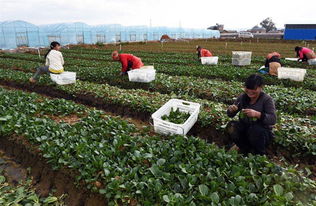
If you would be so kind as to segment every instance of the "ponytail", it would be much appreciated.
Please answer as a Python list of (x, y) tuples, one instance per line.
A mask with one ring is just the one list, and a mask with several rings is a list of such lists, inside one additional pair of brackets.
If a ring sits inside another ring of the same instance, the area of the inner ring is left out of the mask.
[(296, 46), (295, 49), (294, 49), (297, 55), (297, 57), (299, 57), (299, 53), (301, 49), (302, 51), (302, 47)]
[(198, 54), (198, 58), (202, 57), (201, 56), (201, 51), (202, 47), (197, 45), (196, 48)]
[(44, 56), (45, 60), (46, 58), (52, 49), (53, 49), (57, 46), (60, 46), (60, 43), (56, 41), (53, 41), (52, 43), (51, 41), (50, 48)]

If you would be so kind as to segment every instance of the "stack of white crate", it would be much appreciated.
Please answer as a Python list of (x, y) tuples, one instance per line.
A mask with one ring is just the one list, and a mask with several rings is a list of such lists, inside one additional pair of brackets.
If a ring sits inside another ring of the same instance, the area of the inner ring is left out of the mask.
[(251, 61), (252, 52), (244, 51), (232, 51), (232, 64), (234, 65), (241, 66), (250, 65)]

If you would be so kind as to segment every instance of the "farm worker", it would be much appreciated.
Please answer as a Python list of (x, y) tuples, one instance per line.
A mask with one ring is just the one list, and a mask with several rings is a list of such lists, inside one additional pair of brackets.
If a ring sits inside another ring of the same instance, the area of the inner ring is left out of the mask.
[(264, 93), (262, 89), (263, 85), (263, 79), (260, 75), (256, 74), (252, 74), (246, 79), (244, 87), (244, 93), (240, 95), (234, 103), (228, 107), (227, 114), (230, 117), (234, 117), (239, 111), (239, 120), (229, 122), (227, 126), (227, 130), (230, 137), (233, 141), (239, 148), (241, 153), (246, 154), (250, 153), (264, 155), (266, 152), (266, 148), (272, 140), (273, 136), (272, 129), (274, 124), (276, 124), (276, 111), (274, 102), (272, 98), (268, 94)]
[(265, 68), (268, 68), (268, 71), (270, 75), (277, 76), (278, 74), (277, 72), (279, 67), (281, 67), (281, 64), (280, 59), (281, 55), (277, 52), (272, 52), (267, 55), (265, 64)]
[(313, 50), (310, 49), (305, 47), (297, 47), (299, 46), (295, 47), (295, 51), (297, 55), (298, 59), (299, 57), (298, 61), (300, 60), (304, 62), (305, 62), (311, 59), (315, 59), (316, 57), (316, 56)]
[(120, 61), (122, 65), (121, 74), (122, 75), (127, 74), (127, 70), (128, 71), (132, 69), (138, 69), (144, 66), (144, 65), (140, 58), (137, 57), (131, 54), (120, 54), (116, 51), (115, 50), (112, 54), (112, 59), (116, 61)]
[(33, 77), (32, 77), (28, 80), (32, 83), (34, 83), (38, 80), (39, 80), (41, 74), (46, 74), (44, 73), (50, 74), (48, 73), (59, 74), (63, 72), (64, 72), (63, 63), (64, 65), (64, 60), (61, 52), (60, 51), (61, 47), (60, 43), (54, 41), (50, 43), (50, 48), (48, 51), (45, 55), (45, 57), (46, 61), (45, 66), (38, 67), (36, 72)]
[(196, 51), (197, 49), (198, 58), (203, 57), (212, 57), (212, 53), (210, 51), (199, 46), (197, 46), (197, 47)]

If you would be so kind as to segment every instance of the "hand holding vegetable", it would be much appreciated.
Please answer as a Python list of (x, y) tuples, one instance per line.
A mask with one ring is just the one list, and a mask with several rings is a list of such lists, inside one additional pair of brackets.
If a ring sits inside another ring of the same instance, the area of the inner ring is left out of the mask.
[(241, 111), (249, 117), (252, 118), (254, 118), (252, 117), (260, 119), (261, 115), (261, 112), (255, 111), (257, 110), (249, 109), (244, 109)]
[(230, 105), (228, 108), (229, 111), (232, 112), (236, 112), (238, 110), (238, 106), (233, 104), (234, 105)]

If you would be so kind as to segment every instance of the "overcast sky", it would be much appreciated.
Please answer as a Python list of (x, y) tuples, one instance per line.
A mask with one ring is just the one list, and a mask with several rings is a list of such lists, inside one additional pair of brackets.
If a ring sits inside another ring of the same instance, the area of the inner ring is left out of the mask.
[(133, 25), (145, 25), (160, 26), (191, 28), (203, 28), (220, 23), (225, 25), (225, 28), (232, 29), (251, 28), (267, 17), (271, 17), (278, 28), (283, 28), (285, 23), (312, 23), (316, 24), (316, 0), (293, 1), (279, 0), (215, 0), (115, 0), (0, 0), (0, 21), (13, 20), (24, 20), (34, 24), (45, 24), (67, 22), (84, 22), (91, 25), (104, 24), (112, 24), (116, 23), (128, 26)]

